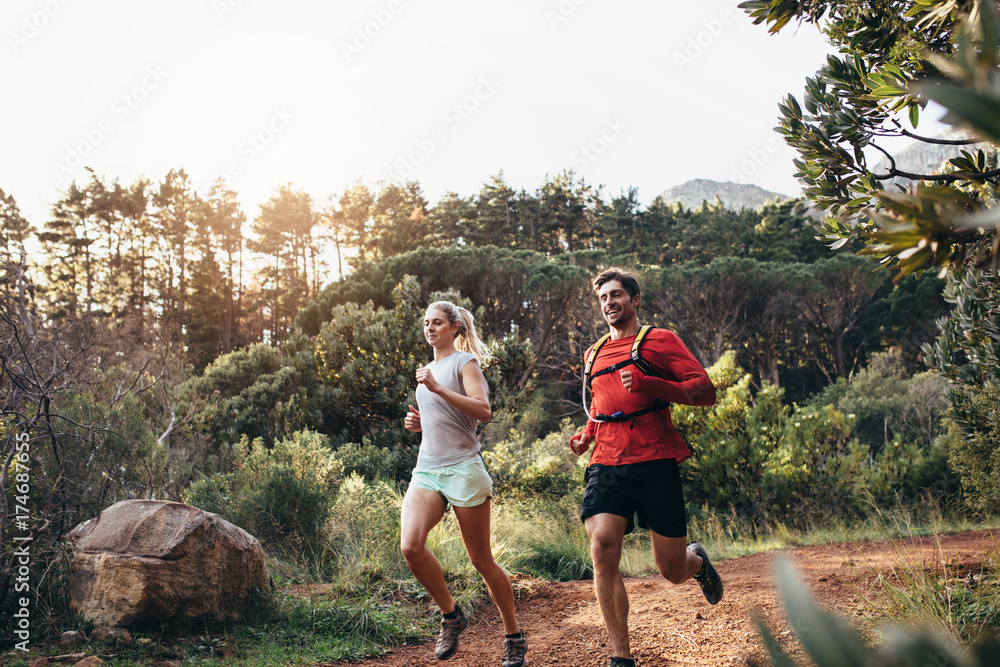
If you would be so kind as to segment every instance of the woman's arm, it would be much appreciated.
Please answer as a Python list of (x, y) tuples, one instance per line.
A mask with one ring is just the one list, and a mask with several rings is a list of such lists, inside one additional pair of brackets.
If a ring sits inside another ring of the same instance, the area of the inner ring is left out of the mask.
[(462, 369), (462, 379), (466, 394), (462, 394), (449, 389), (438, 383), (429, 369), (419, 366), (416, 374), (417, 382), (424, 385), (428, 390), (438, 395), (451, 405), (470, 418), (486, 423), (490, 421), (492, 414), (488, 397), (486, 393), (486, 386), (485, 379), (476, 361), (469, 360)]

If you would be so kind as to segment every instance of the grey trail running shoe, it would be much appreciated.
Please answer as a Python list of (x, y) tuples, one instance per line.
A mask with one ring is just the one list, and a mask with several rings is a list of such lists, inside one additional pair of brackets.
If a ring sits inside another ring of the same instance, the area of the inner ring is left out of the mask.
[(512, 639), (505, 637), (504, 643), (502, 667), (523, 667), (527, 664), (525, 656), (527, 648), (527, 642), (522, 630), (519, 638)]
[(688, 546), (694, 553), (702, 558), (703, 562), (702, 568), (694, 577), (699, 584), (705, 597), (710, 604), (715, 605), (723, 598), (723, 584), (720, 577), (710, 562), (706, 552), (702, 546), (696, 542), (692, 542)]
[(469, 621), (460, 607), (456, 603), (455, 610), (458, 615), (453, 619), (442, 618), (441, 623), (441, 628), (436, 645), (436, 656), (438, 660), (446, 660), (453, 656), (458, 647), (458, 636), (468, 627)]
[(609, 667), (636, 667), (634, 660), (630, 659), (623, 658), (617, 657), (611, 657), (609, 663)]

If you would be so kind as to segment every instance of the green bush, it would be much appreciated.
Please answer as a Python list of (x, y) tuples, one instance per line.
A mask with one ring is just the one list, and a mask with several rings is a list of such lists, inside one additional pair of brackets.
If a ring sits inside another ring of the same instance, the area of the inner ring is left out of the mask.
[(185, 503), (207, 512), (215, 513), (229, 520), (233, 519), (229, 501), (229, 482), (232, 475), (218, 474), (196, 480), (189, 485), (182, 496)]
[(275, 348), (263, 343), (258, 343), (219, 357), (207, 366), (200, 376), (191, 378), (188, 382), (197, 392), (207, 394), (218, 390), (223, 399), (234, 397), (257, 382), (260, 376), (275, 373), (282, 367), (280, 352)]
[(945, 300), (954, 304), (953, 310), (938, 322), (941, 332), (936, 342), (923, 348), (928, 366), (950, 381), (949, 398), (953, 404), (948, 416), (948, 431), (955, 435), (950, 460), (961, 478), (965, 496), (971, 505), (983, 509), (997, 508), (1000, 497), (1000, 455), (996, 446), (999, 429), (996, 407), (1000, 402), (1000, 324), (1000, 279), (995, 268), (970, 269), (949, 272), (945, 292)]
[[(593, 571), (589, 540), (579, 515), (579, 499), (566, 499), (561, 502), (530, 500), (522, 501), (521, 507), (513, 508), (504, 506), (503, 517), (498, 517), (497, 523), (505, 526), (512, 534), (512, 562), (506, 565), (536, 577), (559, 581), (592, 579)], [(531, 503), (527, 508), (523, 503)]]
[[(871, 499), (881, 506), (920, 500), (927, 491), (947, 490), (949, 477), (945, 454), (947, 441), (939, 437), (926, 442), (927, 434), (936, 432), (937, 407), (927, 408), (932, 427), (911, 416), (917, 413), (916, 396), (940, 397), (940, 386), (921, 375), (901, 382), (892, 402), (879, 389), (888, 375), (875, 369), (863, 376), (859, 386), (837, 385), (824, 396), (831, 402), (814, 401), (802, 407), (783, 404), (784, 390), (765, 382), (757, 392), (752, 391), (751, 376), (740, 369), (732, 352), (728, 352), (708, 371), (718, 390), (717, 404), (708, 408), (674, 406), (673, 419), (682, 436), (694, 446), (696, 455), (682, 467), (687, 503), (696, 507), (705, 506), (718, 513), (732, 512), (748, 529), (769, 531), (777, 522), (801, 527), (824, 516), (858, 516), (868, 512)], [(886, 416), (893, 405), (894, 438), (875, 447), (859, 441), (854, 432), (857, 414), (842, 411), (840, 405), (869, 410), (865, 414)], [(919, 424), (919, 435), (904, 441), (909, 425)], [(864, 395), (871, 399), (865, 408)]]
[(366, 437), (359, 443), (346, 443), (336, 448), (335, 453), (337, 460), (341, 462), (345, 477), (355, 473), (368, 481), (380, 480), (393, 481), (408, 478), (417, 458), (418, 449), (398, 444), (392, 445), (382, 440)]
[(247, 475), (249, 481), (259, 481), (276, 467), (286, 467), (291, 469), (297, 478), (312, 480), (323, 492), (332, 498), (343, 479), (343, 466), (335, 457), (327, 437), (315, 432), (306, 430), (293, 433), (290, 437), (280, 440), (270, 449), (263, 446), (261, 442), (255, 440), (248, 449), (246, 458), (237, 461), (238, 470)]
[(850, 516), (858, 513), (857, 480), (866, 464), (868, 453), (852, 436), (853, 417), (839, 411), (832, 405), (817, 407), (795, 408), (789, 412), (780, 428), (777, 445), (767, 463), (768, 477), (766, 486), (778, 504), (779, 512), (777, 518), (785, 520), (800, 513), (814, 517), (819, 515)]
[(260, 481), (260, 485), (251, 487), (240, 503), (236, 516), (238, 522), (248, 527), (250, 531), (264, 541), (281, 541), (287, 538), (315, 541), (329, 513), (328, 497), (314, 480), (298, 476), (294, 470), (287, 466), (275, 465)]
[(300, 431), (278, 441), (269, 450), (260, 438), (250, 442), (243, 435), (236, 450), (246, 454), (235, 458), (235, 468), (232, 472), (200, 480), (189, 487), (185, 500), (193, 505), (220, 514), (265, 542), (313, 543), (320, 537), (321, 528), (329, 515), (332, 501), (343, 479), (343, 465), (337, 460), (324, 435), (310, 431)]
[(904, 361), (899, 355), (891, 352), (873, 354), (868, 366), (854, 373), (850, 379), (842, 378), (807, 402), (811, 406), (833, 405), (842, 413), (854, 415), (853, 434), (876, 455), (898, 438), (904, 442), (929, 449), (941, 431), (940, 421), (948, 405), (945, 379), (935, 372), (924, 372), (911, 376), (907, 374)]
[(951, 391), (952, 411), (947, 423), (949, 431), (954, 437), (950, 454), (951, 463), (960, 475), (970, 503), (985, 511), (994, 511), (1000, 504), (1000, 449), (997, 445), (1000, 439), (1000, 389), (991, 385), (978, 386), (970, 384)]
[(582, 494), (584, 470), (590, 455), (576, 457), (568, 447), (569, 440), (580, 429), (567, 418), (560, 425), (560, 429), (527, 445), (525, 437), (516, 429), (512, 430), (509, 439), (499, 442), (483, 454), (488, 469), (494, 480), (494, 489), (498, 496), (511, 495), (518, 498), (531, 497), (543, 497), (557, 499), (572, 493)]
[(422, 633), (414, 622), (408, 610), (393, 604), (387, 604), (371, 598), (354, 600), (337, 599), (332, 601), (317, 599), (307, 601), (293, 600), (285, 608), (291, 627), (301, 633), (359, 640), (373, 648), (379, 649), (387, 645), (422, 639)]
[(880, 452), (871, 465), (864, 468), (862, 484), (870, 493), (875, 504), (880, 507), (889, 507), (898, 499), (910, 501), (928, 492), (937, 493), (951, 490), (953, 486), (953, 476), (949, 470), (948, 455), (954, 439), (951, 435), (943, 435), (936, 438), (929, 448), (916, 444), (904, 442), (898, 437)]

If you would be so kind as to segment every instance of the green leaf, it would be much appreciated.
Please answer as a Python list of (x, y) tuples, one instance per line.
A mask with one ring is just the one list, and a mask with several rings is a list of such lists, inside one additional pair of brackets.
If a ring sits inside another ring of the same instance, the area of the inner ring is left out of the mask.
[(890, 64), (886, 64), (885, 69), (894, 75), (901, 80), (906, 80), (907, 76), (903, 72), (898, 66)]
[(776, 667), (796, 667), (794, 663), (785, 652), (769, 630), (761, 617), (756, 612), (753, 616), (753, 622), (754, 622), (771, 658), (772, 665)]
[(984, 55), (988, 54), (995, 59), (1000, 46), (1000, 14), (996, 3), (986, 2), (980, 2), (980, 16), (981, 36), (983, 39), (983, 51)]
[(877, 97), (893, 97), (907, 94), (908, 91), (896, 85), (883, 85), (876, 88), (871, 91), (872, 96)]
[(777, 557), (776, 563), (779, 588), (792, 629), (810, 655), (816, 659), (822, 658), (822, 664), (826, 667), (853, 667), (866, 664), (871, 654), (855, 630), (844, 620), (820, 609), (814, 602), (792, 566), (784, 557)]
[(912, 665), (920, 666), (927, 665), (953, 665), (957, 667), (972, 667), (968, 657), (957, 651), (936, 632), (925, 628), (920, 632), (893, 626), (884, 629), (885, 643), (883, 655), (890, 658), (893, 664)]
[(993, 665), (1000, 664), (1000, 641), (994, 640), (988, 640), (977, 648), (975, 652), (979, 659), (981, 665)]
[(922, 95), (937, 102), (949, 110), (951, 116), (962, 121), (970, 127), (993, 141), (1000, 141), (1000, 101), (974, 91), (952, 84), (940, 84), (936, 86), (924, 84), (917, 86)]

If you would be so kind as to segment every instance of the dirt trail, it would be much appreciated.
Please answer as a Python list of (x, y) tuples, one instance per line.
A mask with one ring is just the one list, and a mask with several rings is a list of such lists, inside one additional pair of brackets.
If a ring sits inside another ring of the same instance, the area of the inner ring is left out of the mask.
[[(715, 564), (725, 583), (725, 597), (716, 607), (708, 604), (693, 580), (676, 587), (658, 577), (626, 579), (631, 608), (629, 618), (633, 655), (641, 667), (680, 665), (744, 665), (765, 664), (750, 613), (757, 609), (783, 641), (789, 639), (772, 576), (773, 551), (739, 558)], [(782, 551), (793, 558), (804, 581), (822, 605), (848, 617), (863, 613), (865, 607), (858, 596), (871, 572), (887, 570), (903, 553), (924, 567), (939, 567), (944, 560), (953, 574), (961, 574), (980, 563), (984, 552), (995, 552), (1000, 546), (1000, 533), (982, 531), (942, 536), (939, 547), (933, 538), (913, 538), (901, 543), (858, 543), (797, 548)], [(528, 664), (534, 667), (545, 665), (567, 667), (607, 665), (609, 653), (604, 629), (590, 581), (559, 583), (523, 581), (516, 587), (524, 592), (518, 602), (519, 620), (529, 640)], [(495, 609), (491, 607), (478, 616), (462, 636), (459, 652), (445, 664), (435, 661), (432, 641), (395, 649), (381, 658), (351, 664), (366, 667), (398, 667), (416, 665), (459, 667), (500, 666), (501, 625)]]

